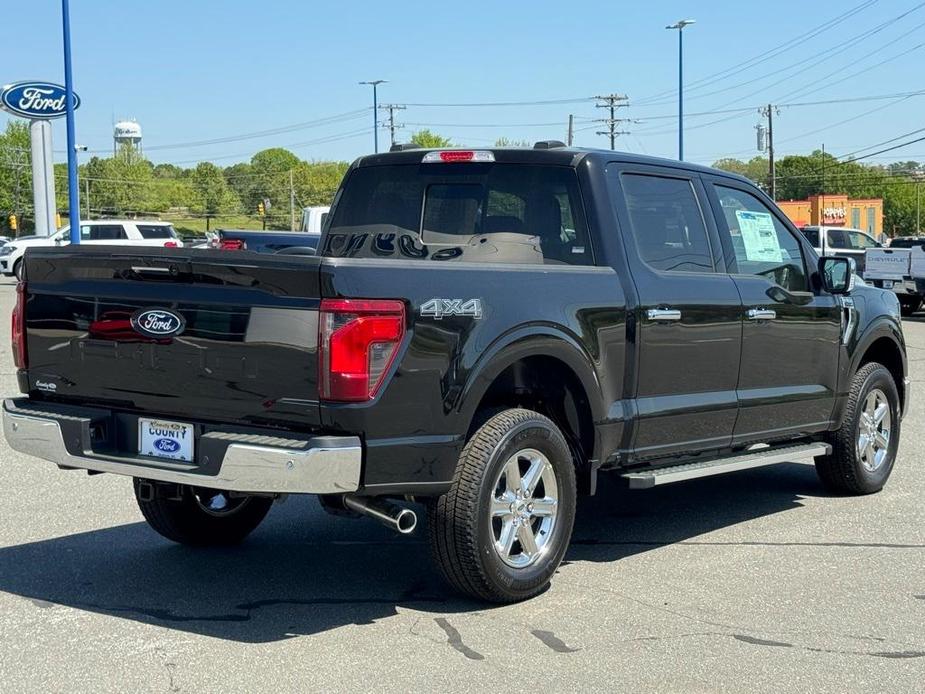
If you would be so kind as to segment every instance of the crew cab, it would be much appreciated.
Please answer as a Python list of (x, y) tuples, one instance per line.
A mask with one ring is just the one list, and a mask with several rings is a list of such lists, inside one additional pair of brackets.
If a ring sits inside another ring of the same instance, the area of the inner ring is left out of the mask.
[(859, 273), (863, 273), (865, 269), (865, 254), (868, 249), (879, 248), (883, 246), (872, 235), (859, 229), (834, 226), (815, 226), (809, 225), (801, 228), (801, 232), (809, 241), (818, 255), (823, 256), (848, 257), (854, 260)]
[(814, 462), (823, 486), (844, 495), (880, 491), (892, 472), (910, 389), (898, 301), (892, 293), (856, 282), (851, 259), (818, 255), (769, 198), (743, 177), (686, 163), (544, 142), (533, 149), (406, 150), (361, 157), (351, 166), (334, 200), (317, 256), (191, 249), (66, 247), (29, 249), (13, 321), (13, 351), (22, 396), (3, 402), (3, 430), (12, 448), (66, 468), (130, 476), (141, 512), (156, 532), (190, 546), (238, 543), (259, 525), (275, 500), (289, 494), (315, 494), (332, 514), (372, 517), (405, 534), (416, 527), (415, 502), (426, 507), (432, 556), (451, 586), (483, 600), (507, 602), (529, 598), (546, 588), (569, 546), (578, 495), (594, 494), (599, 473), (608, 472), (636, 489), (782, 462)]
[[(82, 244), (98, 245), (126, 245), (180, 247), (184, 246), (171, 223), (153, 220), (128, 220), (106, 219), (104, 220), (82, 221), (80, 227)], [(21, 278), (22, 258), (27, 248), (36, 247), (66, 245), (70, 243), (70, 227), (66, 226), (50, 236), (36, 236), (20, 237), (0, 247), (0, 271), (3, 275)]]

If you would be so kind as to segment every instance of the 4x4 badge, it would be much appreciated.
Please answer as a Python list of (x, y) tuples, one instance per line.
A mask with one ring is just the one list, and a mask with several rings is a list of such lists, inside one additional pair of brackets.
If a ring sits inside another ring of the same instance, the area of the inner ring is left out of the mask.
[(482, 307), (481, 300), (476, 298), (470, 299), (453, 299), (433, 298), (422, 304), (419, 311), (421, 316), (433, 318), (439, 320), (446, 316), (464, 316), (479, 319), (482, 317)]

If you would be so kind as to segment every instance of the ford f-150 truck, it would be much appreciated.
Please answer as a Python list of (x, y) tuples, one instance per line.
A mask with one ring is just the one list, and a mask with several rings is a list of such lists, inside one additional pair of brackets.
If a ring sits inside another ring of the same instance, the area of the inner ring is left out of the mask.
[(288, 494), (316, 494), (332, 514), (372, 516), (403, 533), (414, 529), (416, 501), (427, 507), (429, 543), (439, 568), (454, 587), (477, 598), (502, 602), (529, 598), (547, 586), (567, 550), (579, 495), (594, 493), (599, 472), (611, 471), (633, 489), (781, 462), (814, 462), (823, 486), (839, 494), (867, 494), (882, 489), (894, 464), (909, 388), (899, 305), (893, 293), (856, 283), (850, 258), (818, 258), (809, 243), (763, 193), (742, 177), (690, 164), (545, 142), (533, 149), (409, 150), (362, 157), (351, 166), (336, 196), (316, 257), (212, 250), (72, 247), (30, 249), (11, 328), (21, 396), (3, 402), (3, 429), (12, 448), (70, 469), (130, 475), (141, 512), (154, 529), (171, 540), (194, 545), (238, 543), (260, 523), (275, 500)]

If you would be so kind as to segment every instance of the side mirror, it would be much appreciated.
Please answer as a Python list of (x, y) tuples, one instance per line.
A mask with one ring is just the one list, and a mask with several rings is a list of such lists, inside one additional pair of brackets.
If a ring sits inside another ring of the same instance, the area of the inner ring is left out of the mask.
[(850, 293), (854, 289), (856, 274), (856, 267), (854, 259), (841, 257), (821, 257), (818, 266), (824, 290), (832, 294), (838, 295)]

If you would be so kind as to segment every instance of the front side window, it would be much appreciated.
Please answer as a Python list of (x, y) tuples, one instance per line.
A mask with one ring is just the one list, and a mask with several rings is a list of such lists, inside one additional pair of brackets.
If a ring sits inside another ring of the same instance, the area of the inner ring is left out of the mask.
[(738, 189), (716, 185), (715, 186), (735, 255), (737, 273), (760, 275), (791, 291), (806, 291), (807, 279), (800, 244), (793, 234), (761, 200), (752, 194)]
[(868, 235), (861, 232), (853, 231), (847, 231), (846, 234), (848, 238), (849, 247), (853, 249), (862, 250), (869, 248), (875, 248), (881, 246), (878, 242)]
[(620, 176), (633, 234), (640, 257), (653, 269), (664, 272), (714, 272), (714, 267), (710, 246), (701, 210), (690, 180), (642, 174), (627, 174)]

